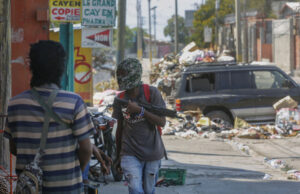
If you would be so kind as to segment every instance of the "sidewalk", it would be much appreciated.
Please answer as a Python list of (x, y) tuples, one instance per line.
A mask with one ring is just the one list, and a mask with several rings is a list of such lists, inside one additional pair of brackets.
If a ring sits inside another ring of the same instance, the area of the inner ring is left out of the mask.
[(291, 167), (294, 169), (300, 170), (300, 137), (299, 135), (296, 137), (287, 138), (279, 139), (265, 139), (261, 140), (245, 139), (241, 139), (237, 138), (233, 140), (235, 141), (244, 144), (249, 147), (252, 152), (251, 155), (255, 155), (253, 156), (259, 158), (263, 161), (263, 158), (276, 159), (277, 159), (281, 160), (285, 162)]

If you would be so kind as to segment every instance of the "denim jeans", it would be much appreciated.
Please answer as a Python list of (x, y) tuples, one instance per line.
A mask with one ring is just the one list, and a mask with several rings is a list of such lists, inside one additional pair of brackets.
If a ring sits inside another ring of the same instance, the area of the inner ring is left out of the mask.
[(88, 163), (86, 167), (85, 168), (85, 169), (82, 173), (82, 179), (84, 180), (88, 180), (89, 169), (90, 167), (90, 163)]
[(123, 172), (128, 183), (129, 194), (154, 194), (155, 190), (155, 186), (156, 174), (158, 173), (160, 162), (160, 160), (150, 161), (142, 161), (138, 159), (134, 156), (122, 156), (121, 162), (121, 166), (123, 170)]

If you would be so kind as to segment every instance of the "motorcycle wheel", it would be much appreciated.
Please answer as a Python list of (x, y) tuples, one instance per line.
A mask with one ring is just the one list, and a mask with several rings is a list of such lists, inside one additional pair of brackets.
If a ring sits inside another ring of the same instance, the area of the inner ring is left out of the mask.
[(113, 161), (113, 163), (111, 167), (111, 171), (114, 179), (117, 183), (118, 182), (122, 181), (123, 177), (123, 174), (120, 174), (115, 167), (116, 159), (116, 148), (115, 144), (113, 144), (112, 149), (112, 153), (111, 157)]

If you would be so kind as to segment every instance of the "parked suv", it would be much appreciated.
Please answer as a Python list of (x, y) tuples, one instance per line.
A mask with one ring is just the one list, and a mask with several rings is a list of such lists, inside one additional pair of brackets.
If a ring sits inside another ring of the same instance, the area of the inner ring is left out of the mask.
[(272, 123), (275, 119), (275, 111), (272, 106), (274, 103), (288, 95), (292, 97), (296, 101), (300, 102), (300, 88), (289, 76), (276, 66), (262, 65), (239, 65), (234, 62), (226, 62), (224, 63), (210, 63), (194, 65), (187, 68), (182, 72), (181, 80), (177, 80), (176, 88), (175, 103), (177, 111), (195, 110), (198, 108), (208, 117), (217, 122), (223, 122), (232, 125), (235, 117), (241, 118), (249, 122), (260, 123)]

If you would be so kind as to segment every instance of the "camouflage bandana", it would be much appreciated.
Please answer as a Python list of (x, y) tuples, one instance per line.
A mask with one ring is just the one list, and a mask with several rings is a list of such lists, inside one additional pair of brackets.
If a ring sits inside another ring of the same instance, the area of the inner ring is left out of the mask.
[(128, 90), (138, 86), (142, 84), (141, 78), (142, 76), (142, 66), (138, 59), (132, 58), (127, 58), (120, 63), (118, 64), (116, 73), (117, 81), (119, 86), (119, 90)]

